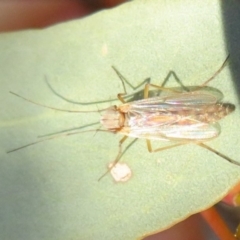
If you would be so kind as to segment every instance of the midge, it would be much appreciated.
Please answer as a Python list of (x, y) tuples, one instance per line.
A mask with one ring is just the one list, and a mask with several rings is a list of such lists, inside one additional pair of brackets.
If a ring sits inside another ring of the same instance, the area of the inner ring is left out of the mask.
[[(58, 135), (40, 140), (12, 150), (7, 153), (12, 152), (34, 144), (58, 137), (76, 134), (91, 131), (105, 131), (122, 134), (123, 138), (119, 142), (119, 150), (114, 162), (116, 163), (120, 160), (122, 153), (122, 145), (128, 137), (139, 138), (146, 139), (147, 147), (149, 152), (156, 152), (182, 145), (192, 143), (207, 149), (230, 162), (240, 166), (239, 162), (233, 160), (203, 143), (219, 136), (220, 132), (220, 124), (217, 122), (236, 109), (233, 104), (221, 102), (223, 96), (222, 92), (215, 88), (205, 86), (219, 74), (226, 64), (229, 57), (229, 55), (220, 68), (215, 73), (215, 74), (201, 85), (181, 88), (167, 88), (149, 83), (145, 84), (144, 93), (144, 99), (131, 102), (126, 102), (123, 95), (127, 95), (124, 80), (130, 85), (114, 67), (113, 68), (119, 77), (123, 85), (124, 93), (118, 93), (118, 99), (123, 103), (118, 106), (115, 105), (105, 109), (101, 109), (97, 111), (72, 111), (50, 107), (40, 104), (11, 92), (13, 94), (25, 100), (44, 107), (61, 111), (74, 112), (101, 112), (100, 123), (104, 129), (82, 131), (72, 132), (65, 134)], [(151, 140), (169, 141), (174, 144), (160, 148), (152, 149)], [(162, 91), (159, 96), (149, 97), (149, 87)], [(100, 179), (108, 172), (107, 171)]]

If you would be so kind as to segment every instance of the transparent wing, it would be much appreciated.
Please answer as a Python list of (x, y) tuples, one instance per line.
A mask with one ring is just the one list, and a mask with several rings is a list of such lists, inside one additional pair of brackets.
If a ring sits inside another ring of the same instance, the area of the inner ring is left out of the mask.
[(191, 105), (203, 105), (208, 104), (206, 105), (213, 104), (214, 104), (222, 100), (223, 96), (222, 92), (214, 88), (203, 88), (205, 89), (200, 89), (195, 91), (187, 92), (176, 95), (169, 96), (165, 98), (165, 103), (171, 104), (175, 104), (180, 105), (178, 104)]
[[(209, 140), (216, 137), (220, 134), (220, 126), (217, 122), (219, 119), (215, 117), (215, 110), (218, 111), (217, 107), (223, 105), (217, 104), (223, 97), (223, 94), (218, 89), (210, 87), (190, 87), (188, 92), (167, 92), (162, 95), (124, 104), (119, 107), (120, 111), (125, 113), (125, 126), (120, 131), (120, 133), (136, 138), (141, 138), (171, 141), (202, 141)], [(174, 88), (174, 90), (179, 90), (178, 88)]]
[[(141, 100), (135, 101), (130, 103), (126, 103), (132, 106), (132, 108), (142, 109), (146, 107), (148, 108), (150, 107), (155, 108), (160, 104), (164, 104), (162, 103), (173, 105), (183, 105), (187, 106), (192, 105), (205, 105), (214, 104), (222, 100), (223, 96), (222, 92), (215, 88), (210, 87), (206, 86), (207, 87), (187, 87), (191, 90), (188, 92), (181, 92), (177, 93), (171, 92), (167, 92), (162, 91), (161, 96), (158, 96)], [(174, 90), (180, 91), (182, 89), (176, 88), (171, 88)]]
[[(222, 104), (216, 104), (223, 98), (223, 94), (217, 89), (210, 87), (191, 87), (189, 92), (168, 92), (160, 96), (127, 103), (119, 106), (120, 111), (125, 113), (125, 125), (120, 131), (120, 133), (137, 138), (141, 138), (161, 140), (190, 141), (205, 141), (217, 137), (220, 133), (220, 125), (216, 123), (219, 119), (215, 117), (214, 113), (218, 105), (219, 105), (221, 109)], [(176, 87), (174, 90), (178, 90)]]
[(219, 123), (210, 124), (202, 123), (195, 124), (187, 125), (171, 124), (154, 127), (146, 127), (138, 128), (140, 127), (132, 128), (124, 128), (119, 132), (125, 135), (136, 138), (141, 138), (153, 140), (174, 141), (204, 141), (209, 140), (218, 136), (221, 132)]

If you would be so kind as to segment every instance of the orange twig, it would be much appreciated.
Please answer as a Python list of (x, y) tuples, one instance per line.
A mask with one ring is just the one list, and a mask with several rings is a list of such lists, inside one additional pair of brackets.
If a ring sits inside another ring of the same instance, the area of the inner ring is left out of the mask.
[(222, 218), (214, 207), (212, 207), (202, 212), (201, 213), (202, 217), (204, 218), (207, 223), (208, 223), (220, 240), (236, 240), (236, 239), (233, 234), (229, 229), (226, 224), (223, 220)]

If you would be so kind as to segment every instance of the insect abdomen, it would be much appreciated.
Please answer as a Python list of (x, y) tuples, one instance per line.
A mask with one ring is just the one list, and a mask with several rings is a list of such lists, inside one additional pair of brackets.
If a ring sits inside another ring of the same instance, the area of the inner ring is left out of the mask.
[(233, 104), (225, 103), (219, 103), (217, 104), (211, 105), (207, 105), (203, 107), (201, 111), (197, 111), (195, 116), (196, 120), (198, 120), (202, 122), (209, 123), (216, 122), (220, 120), (235, 110), (235, 106)]

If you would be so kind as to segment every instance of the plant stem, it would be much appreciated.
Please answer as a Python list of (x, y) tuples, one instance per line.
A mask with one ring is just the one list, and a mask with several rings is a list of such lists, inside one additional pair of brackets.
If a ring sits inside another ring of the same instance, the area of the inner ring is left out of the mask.
[(215, 233), (219, 238), (221, 240), (236, 240), (236, 239), (233, 234), (229, 229), (224, 221), (220, 215), (215, 208), (216, 207), (212, 207), (202, 212), (201, 211), (201, 215), (210, 226)]

